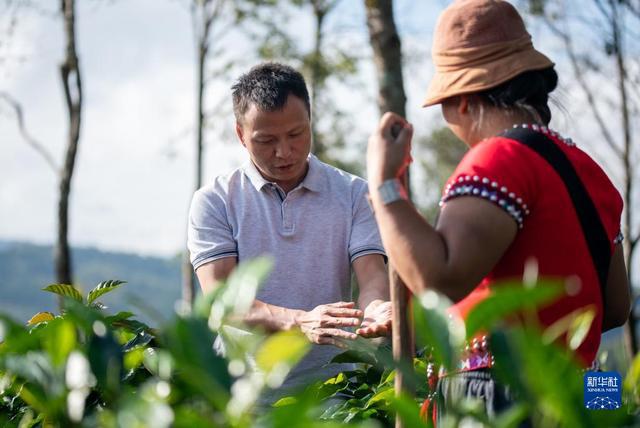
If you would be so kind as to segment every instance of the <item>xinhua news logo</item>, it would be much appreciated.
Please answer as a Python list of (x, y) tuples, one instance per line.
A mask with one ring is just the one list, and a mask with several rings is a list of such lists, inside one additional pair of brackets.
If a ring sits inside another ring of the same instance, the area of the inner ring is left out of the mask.
[(596, 410), (614, 410), (620, 408), (622, 404), (621, 395), (621, 388), (622, 384), (621, 375), (616, 372), (613, 371), (609, 372), (586, 372), (584, 375), (584, 404), (587, 409)]

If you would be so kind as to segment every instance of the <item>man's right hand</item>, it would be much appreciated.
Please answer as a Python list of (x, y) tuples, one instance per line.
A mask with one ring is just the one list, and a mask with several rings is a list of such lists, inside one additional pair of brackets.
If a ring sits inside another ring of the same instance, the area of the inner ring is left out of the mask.
[(338, 302), (318, 306), (308, 312), (302, 311), (300, 315), (296, 317), (296, 323), (311, 342), (317, 344), (328, 344), (340, 347), (344, 347), (343, 340), (354, 340), (358, 337), (355, 333), (343, 330), (342, 328), (359, 326), (362, 323), (363, 311), (355, 308), (355, 302)]

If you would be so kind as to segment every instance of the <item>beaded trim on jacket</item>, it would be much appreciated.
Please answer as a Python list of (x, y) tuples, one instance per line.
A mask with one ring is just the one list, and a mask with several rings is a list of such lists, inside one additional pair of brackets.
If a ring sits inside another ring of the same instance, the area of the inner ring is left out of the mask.
[[(477, 175), (471, 176), (459, 176), (456, 181), (449, 183), (445, 189), (444, 194), (439, 203), (441, 207), (448, 201), (459, 196), (470, 195), (484, 198), (496, 204), (514, 218), (520, 229), (522, 229), (525, 216), (530, 214), (529, 208), (522, 198), (497, 181), (493, 181), (486, 177), (481, 177)], [(577, 145), (569, 138), (563, 138), (556, 132), (546, 127), (535, 124), (522, 124), (512, 126), (515, 128), (531, 129), (553, 137), (558, 139), (569, 147), (574, 147)]]

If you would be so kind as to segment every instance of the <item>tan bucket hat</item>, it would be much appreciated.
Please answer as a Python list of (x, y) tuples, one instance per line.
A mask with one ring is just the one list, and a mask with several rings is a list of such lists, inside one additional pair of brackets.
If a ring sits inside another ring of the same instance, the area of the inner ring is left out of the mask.
[(438, 20), (434, 36), (432, 54), (436, 72), (429, 86), (423, 107), (435, 105), (452, 96), (481, 91), (497, 86), (526, 71), (544, 69), (555, 65), (552, 61), (534, 48), (529, 34), (520, 15), (514, 7), (506, 1), (496, 0), (457, 0), (443, 11)]

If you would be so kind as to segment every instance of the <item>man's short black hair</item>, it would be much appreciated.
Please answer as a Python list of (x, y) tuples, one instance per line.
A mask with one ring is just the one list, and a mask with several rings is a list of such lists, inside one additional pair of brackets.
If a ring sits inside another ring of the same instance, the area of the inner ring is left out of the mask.
[(290, 93), (303, 100), (310, 117), (310, 107), (309, 94), (302, 74), (291, 67), (280, 63), (268, 62), (255, 66), (240, 77), (232, 87), (233, 109), (237, 121), (241, 123), (244, 115), (252, 103), (262, 111), (275, 111), (283, 108)]

